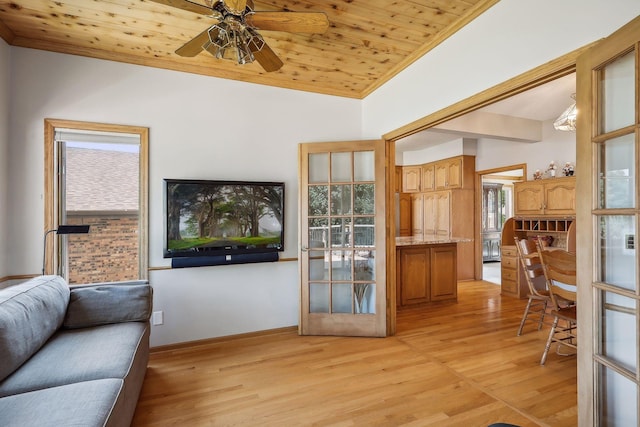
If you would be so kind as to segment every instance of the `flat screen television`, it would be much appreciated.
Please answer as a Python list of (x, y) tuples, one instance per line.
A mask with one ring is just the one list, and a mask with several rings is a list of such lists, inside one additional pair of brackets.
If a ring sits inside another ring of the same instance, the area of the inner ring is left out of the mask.
[(284, 251), (284, 224), (285, 190), (283, 182), (268, 182), (201, 180), (165, 179), (165, 241), (164, 258), (244, 254)]

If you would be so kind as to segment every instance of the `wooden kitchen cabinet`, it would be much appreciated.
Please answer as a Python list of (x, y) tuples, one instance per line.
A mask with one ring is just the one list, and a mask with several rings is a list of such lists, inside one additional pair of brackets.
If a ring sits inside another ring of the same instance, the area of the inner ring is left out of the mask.
[(399, 279), (396, 286), (400, 286), (400, 305), (403, 306), (428, 302), (430, 299), (430, 285), (431, 277), (430, 250), (423, 247), (409, 247), (398, 251), (397, 264), (398, 262), (397, 272)]
[(400, 306), (407, 306), (445, 300), (457, 300), (457, 260), (456, 243), (444, 243), (442, 244), (432, 244), (401, 246), (397, 247), (396, 267), (398, 295), (397, 301)]
[(411, 194), (407, 193), (399, 193), (399, 208), (398, 231), (400, 236), (411, 236), (413, 223), (412, 222), (412, 199)]
[(423, 230), (425, 234), (431, 234), (449, 236), (451, 231), (450, 223), (451, 199), (451, 191), (443, 191), (439, 192), (423, 193), (423, 213), (424, 221)]
[(473, 189), (474, 185), (475, 165), (475, 156), (463, 155), (420, 165), (402, 166), (402, 192), (422, 192), (437, 191), (461, 188)]
[[(411, 236), (429, 235), (448, 236), (469, 239), (469, 242), (460, 242), (457, 247), (458, 260), (457, 265), (457, 276), (459, 280), (473, 280), (475, 276), (475, 246), (474, 241), (475, 195), (475, 156), (462, 155), (425, 164), (413, 166), (402, 166), (402, 183), (403, 193), (409, 193), (411, 198), (409, 215), (406, 208), (400, 208), (399, 217), (411, 217)], [(442, 181), (446, 189), (434, 192), (438, 179)], [(405, 236), (404, 231), (400, 231), (400, 235)]]
[(421, 172), (422, 174), (421, 191), (426, 192), (434, 190), (435, 186), (434, 180), (435, 178), (435, 166), (432, 162), (428, 164), (422, 165), (422, 169)]
[(461, 156), (454, 158), (440, 161), (435, 164), (435, 190), (440, 190), (458, 188), (462, 187), (463, 178), (462, 174), (463, 160)]
[(415, 194), (411, 194), (411, 211), (412, 231), (412, 235), (416, 236), (424, 234), (424, 214), (423, 216), (424, 208), (424, 195), (421, 193), (417, 193)]
[(555, 215), (568, 216), (575, 216), (575, 177), (565, 177), (563, 178), (555, 178), (544, 180), (527, 181), (515, 183), (514, 188), (514, 206), (515, 216)]
[(415, 193), (421, 191), (421, 171), (422, 167), (418, 165), (419, 166), (402, 166), (402, 192), (407, 193)]
[(457, 299), (457, 261), (456, 246), (448, 245), (430, 247), (430, 265), (437, 267), (431, 269), (431, 278), (429, 294), (430, 294), (430, 301), (436, 301)]

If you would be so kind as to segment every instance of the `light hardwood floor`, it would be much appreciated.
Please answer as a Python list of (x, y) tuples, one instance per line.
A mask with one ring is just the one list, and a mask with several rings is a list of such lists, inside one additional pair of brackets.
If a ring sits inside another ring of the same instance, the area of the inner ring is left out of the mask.
[(292, 328), (255, 336), (240, 337), (152, 353), (145, 381), (132, 426), (450, 426), (481, 427), (496, 422), (506, 422), (523, 426), (577, 426), (576, 385), (576, 359), (551, 352), (545, 366), (538, 365), (549, 328), (538, 331), (530, 322), (521, 337), (515, 336), (526, 301), (500, 296), (498, 286), (484, 282), (460, 282), (458, 303), (446, 303), (401, 311), (398, 315), (398, 334), (388, 338), (301, 337)]

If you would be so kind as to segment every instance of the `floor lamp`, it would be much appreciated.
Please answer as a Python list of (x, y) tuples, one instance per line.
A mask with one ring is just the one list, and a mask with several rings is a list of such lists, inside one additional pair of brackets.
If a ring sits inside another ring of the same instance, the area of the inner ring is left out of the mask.
[(88, 234), (91, 225), (59, 225), (57, 229), (48, 230), (45, 234), (44, 237), (43, 262), (42, 273), (43, 276), (45, 274), (46, 260), (46, 247), (47, 239), (48, 235), (54, 232), (58, 235), (77, 234)]

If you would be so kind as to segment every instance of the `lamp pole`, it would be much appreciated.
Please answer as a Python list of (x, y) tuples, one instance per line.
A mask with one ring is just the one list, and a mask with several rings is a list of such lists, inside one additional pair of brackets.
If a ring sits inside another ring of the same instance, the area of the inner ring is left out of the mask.
[(46, 261), (46, 248), (47, 238), (50, 233), (55, 232), (58, 234), (64, 234), (62, 235), (71, 234), (84, 234), (89, 233), (90, 225), (84, 225), (59, 225), (57, 229), (52, 229), (47, 231), (44, 236), (43, 260), (42, 275), (46, 274), (45, 273)]

